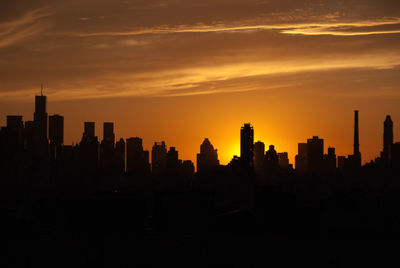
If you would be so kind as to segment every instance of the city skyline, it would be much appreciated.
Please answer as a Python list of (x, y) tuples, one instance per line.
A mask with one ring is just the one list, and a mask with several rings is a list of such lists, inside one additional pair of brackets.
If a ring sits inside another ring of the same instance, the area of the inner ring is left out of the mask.
[[(62, 139), (65, 140), (64, 144), (67, 145), (79, 144), (82, 135), (86, 128), (86, 124), (95, 124), (91, 127), (94, 132), (101, 142), (104, 138), (104, 128), (103, 123), (107, 125), (111, 124), (114, 131), (118, 127), (113, 120), (96, 122), (97, 121), (87, 120), (89, 121), (82, 121), (81, 132), (76, 140), (73, 140), (64, 133)], [(240, 156), (240, 133), (238, 133), (238, 141), (232, 141), (227, 151), (219, 150), (219, 161), (224, 165), (228, 164), (234, 156)], [(365, 164), (381, 156), (382, 149), (384, 145), (384, 142), (381, 144), (373, 146), (369, 145), (370, 147), (374, 147), (378, 148), (378, 151), (371, 154), (363, 153), (362, 164)], [(327, 144), (324, 153), (328, 153), (328, 147), (335, 147), (337, 151), (342, 152), (340, 155), (350, 155), (354, 150), (354, 136), (352, 140), (350, 137), (348, 143), (352, 141), (351, 148), (339, 148), (331, 143)], [(184, 159), (190, 160), (194, 163), (196, 163), (196, 155), (199, 151), (190, 152), (186, 149), (177, 145), (172, 146), (187, 153), (183, 153)], [(43, 95), (37, 95), (34, 97), (39, 100), (38, 104), (32, 105), (39, 105), (39, 110), (42, 109), (46, 110), (46, 108), (51, 102), (46, 101), (47, 96)], [(296, 151), (289, 151), (279, 150), (288, 153), (290, 163), (294, 165), (297, 152), (298, 141), (296, 142), (294, 147), (296, 147)], [(157, 141), (147, 140), (141, 136), (137, 135), (136, 136), (143, 140), (143, 146), (146, 150), (151, 151), (152, 144)], [(118, 131), (116, 131), (114, 139), (117, 141), (122, 138), (126, 141), (129, 137), (134, 137), (136, 135), (129, 134), (126, 136), (119, 135)], [(260, 140), (265, 143), (266, 149), (270, 145), (277, 146), (273, 143), (270, 144), (261, 138), (257, 138), (257, 131), (254, 131), (255, 133), (253, 138), (255, 143)], [(56, 112), (52, 113), (47, 111), (48, 116), (47, 119), (48, 124), (50, 123), (51, 117), (56, 117), (61, 116)], [(23, 122), (29, 122), (30, 117), (27, 116), (28, 120), (24, 115), (17, 115), (22, 117)], [(40, 101), (43, 97), (45, 99), (43, 108), (40, 108)], [(396, 121), (391, 128), (392, 132), (396, 133)], [(293, 148), (292, 145), (283, 144), (283, 148)], [(158, 135), (159, 139), (165, 141), (168, 147), (168, 141), (164, 138)], [(48, 125), (47, 136), (50, 138), (50, 129)], [(396, 136), (394, 133), (392, 141), (396, 142)], [(391, 115), (386, 115), (386, 120), (391, 119)], [(382, 138), (384, 128), (382, 127), (380, 140)], [(307, 139), (315, 135), (310, 134), (305, 138)], [(68, 128), (64, 127), (63, 131), (68, 131)], [(43, 84), (40, 93), (43, 94)], [(325, 140), (330, 138), (320, 136)], [(363, 140), (362, 135), (363, 134), (361, 129), (361, 140)], [(251, 123), (251, 128), (255, 125)], [(219, 149), (218, 144), (215, 148)], [(0, 116), (6, 118), (6, 115)], [(208, 139), (208, 137), (204, 137), (203, 139)], [(75, 121), (73, 125), (77, 125)], [(351, 123), (354, 124), (354, 119)], [(241, 125), (246, 124), (242, 122)], [(196, 146), (199, 147), (201, 143)]]
[[(213, 170), (220, 165), (218, 150), (214, 148), (207, 136), (200, 146), (199, 152), (195, 160), (180, 160), (175, 146), (168, 146), (165, 141), (160, 142), (154, 141), (151, 153), (143, 145), (143, 138), (137, 136), (123, 137), (116, 143), (114, 122), (102, 122), (102, 137), (96, 133), (96, 122), (90, 121), (84, 121), (81, 141), (70, 144), (64, 144), (64, 117), (58, 114), (48, 115), (47, 110), (47, 96), (43, 94), (43, 84), (40, 95), (35, 96), (34, 121), (24, 120), (22, 115), (6, 115), (8, 123), (4, 127), (4, 136), (8, 128), (13, 129), (25, 129), (18, 139), (24, 139), (23, 150), (32, 150), (44, 157), (47, 153), (52, 158), (60, 157), (64, 146), (69, 147), (79, 146), (96, 148), (96, 152), (92, 151), (97, 161), (107, 166), (113, 161), (114, 153), (122, 149), (119, 144), (123, 143), (123, 155), (117, 153), (117, 158), (123, 159), (123, 171), (132, 172), (162, 174), (164, 169), (168, 169), (167, 164), (171, 152), (176, 161), (183, 163), (196, 163), (196, 173), (199, 165), (204, 166), (201, 170)], [(362, 161), (363, 157), (360, 150), (359, 119), (359, 110), (354, 110), (353, 141), (353, 153), (346, 155), (336, 155), (336, 148), (329, 145), (325, 150), (324, 139), (313, 135), (311, 139), (307, 139), (307, 143), (297, 142), (298, 149), (293, 161), (290, 162), (289, 153), (284, 151), (277, 153), (273, 144), (269, 145), (260, 140), (254, 140), (254, 127), (250, 122), (242, 124), (240, 131), (239, 153), (231, 155), (228, 163), (221, 165), (231, 164), (238, 156), (241, 160), (243, 165), (252, 170), (262, 170), (264, 161), (269, 161), (271, 152), (281, 168), (290, 166), (300, 173), (307, 171), (319, 172), (326, 169), (330, 170), (341, 169), (345, 166), (352, 169), (360, 167), (368, 162), (381, 161), (390, 161), (392, 145), (396, 143), (391, 116), (387, 115), (383, 125), (383, 136), (382, 151), (371, 161)], [(83, 149), (89, 152), (93, 149)], [(90, 145), (93, 141), (97, 144)]]
[[(314, 134), (325, 138), (327, 145), (335, 146), (338, 156), (352, 153), (352, 111), (358, 109), (362, 114), (360, 121), (360, 145), (364, 163), (374, 159), (381, 150), (382, 120), (390, 113), (395, 123), (400, 119), (399, 98), (399, 78), (400, 54), (399, 47), (400, 7), (398, 1), (332, 1), (328, 0), (262, 1), (257, 0), (241, 1), (192, 1), (160, 0), (140, 1), (107, 0), (70, 1), (63, 3), (46, 0), (34, 1), (11, 1), (5, 0), (0, 16), (0, 124), (5, 125), (5, 114), (22, 114), (25, 120), (31, 120), (32, 96), (40, 93), (39, 85), (44, 82), (44, 91), (49, 100), (48, 112), (65, 116), (65, 143), (79, 142), (81, 135), (83, 121), (114, 122), (117, 137), (141, 136), (146, 149), (150, 149), (153, 141), (164, 139), (169, 144), (174, 144), (185, 159), (195, 160), (199, 144), (208, 136), (220, 153), (221, 163), (228, 163), (232, 155), (239, 153), (237, 128), (244, 122), (251, 122), (256, 129), (254, 138), (274, 145), (280, 151), (289, 151), (289, 158), (293, 163), (298, 140), (305, 140)], [(394, 133), (400, 133), (400, 125), (394, 123)]]

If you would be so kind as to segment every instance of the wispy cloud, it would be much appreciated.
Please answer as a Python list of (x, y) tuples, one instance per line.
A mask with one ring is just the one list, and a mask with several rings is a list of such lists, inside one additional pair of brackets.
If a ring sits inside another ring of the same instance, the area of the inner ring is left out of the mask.
[[(265, 78), (272, 78), (278, 75), (290, 75), (298, 73), (315, 73), (335, 70), (356, 69), (389, 69), (400, 65), (400, 55), (389, 54), (383, 55), (372, 55), (347, 58), (329, 58), (309, 59), (301, 61), (292, 60), (288, 61), (274, 61), (250, 62), (213, 66), (206, 66), (195, 68), (183, 68), (171, 70), (147, 72), (132, 74), (113, 73), (107, 76), (98, 77), (87, 80), (80, 80), (71, 84), (65, 81), (55, 86), (46, 93), (52, 100), (92, 99), (134, 97), (170, 97), (204, 95), (237, 92), (245, 92), (259, 90), (267, 90), (291, 87), (292, 82), (282, 83), (277, 85), (260, 83)], [(15, 100), (20, 101), (29, 100), (30, 92), (35, 93), (37, 89), (9, 92), (2, 92), (0, 96), (1, 100)]]
[[(219, 24), (207, 25), (201, 24), (191, 25), (165, 26), (160, 26), (149, 28), (138, 29), (130, 31), (90, 32), (92, 33), (74, 33), (73, 36), (86, 37), (112, 37), (148, 35), (157, 35), (183, 33), (208, 33), (231, 32), (244, 32), (266, 30), (277, 30), (284, 34), (320, 35), (339, 35), (343, 36), (360, 35), (383, 34), (400, 33), (400, 18), (385, 18), (378, 20), (371, 20), (351, 22), (343, 22), (315, 23), (271, 24), (245, 24), (238, 21), (235, 25)], [(394, 26), (398, 25), (398, 29), (386, 30), (387, 29), (377, 30), (370, 30), (374, 27)], [(363, 28), (363, 31), (358, 29)]]
[(47, 8), (41, 8), (30, 11), (23, 16), (17, 19), (11, 21), (0, 23), (0, 48), (12, 45), (26, 39), (27, 38), (38, 34), (44, 30), (47, 26), (47, 24), (40, 20), (47, 17), (51, 14)]

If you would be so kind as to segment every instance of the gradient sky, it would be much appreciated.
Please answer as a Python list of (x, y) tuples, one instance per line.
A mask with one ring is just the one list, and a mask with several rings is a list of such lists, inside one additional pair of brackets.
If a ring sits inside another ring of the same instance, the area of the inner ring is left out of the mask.
[(315, 135), (325, 138), (325, 151), (329, 145), (335, 147), (339, 156), (352, 153), (353, 109), (360, 109), (360, 147), (364, 163), (379, 155), (382, 147), (383, 120), (390, 113), (394, 122), (395, 140), (400, 142), (400, 0), (211, 0), (168, 0), (164, 1), (82, 0), (57, 1), (53, 0), (1, 0), (0, 8), (0, 125), (5, 125), (6, 114), (22, 114), (27, 121), (33, 119), (34, 95), (40, 93), (40, 83), (45, 83), (49, 114), (57, 113), (65, 116), (65, 144), (80, 141), (84, 121), (95, 121), (97, 134), (102, 139), (102, 121), (114, 121), (117, 138), (138, 136), (143, 138), (145, 148), (150, 150), (154, 141), (165, 140), (168, 146), (176, 146), (181, 158), (194, 160), (203, 139), (207, 137), (218, 150), (221, 162), (225, 165), (239, 150), (240, 126), (246, 122), (251, 122), (255, 129), (255, 139), (275, 145), (278, 152), (287, 151), (292, 162), (297, 151), (297, 144)]

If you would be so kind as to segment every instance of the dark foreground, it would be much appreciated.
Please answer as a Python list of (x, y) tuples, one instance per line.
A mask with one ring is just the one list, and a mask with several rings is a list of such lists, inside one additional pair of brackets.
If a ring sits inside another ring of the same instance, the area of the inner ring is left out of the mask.
[(177, 189), (154, 189), (122, 187), (88, 193), (81, 186), (63, 185), (41, 187), (1, 186), (1, 242), (4, 249), (1, 254), (0, 267), (202, 267), (218, 265), (232, 267), (291, 267), (295, 266), (314, 267), (399, 267), (400, 209), (400, 185), (397, 174), (385, 177), (344, 183), (336, 178), (334, 183), (328, 178), (324, 181), (300, 180), (265, 186), (233, 185), (193, 185)]

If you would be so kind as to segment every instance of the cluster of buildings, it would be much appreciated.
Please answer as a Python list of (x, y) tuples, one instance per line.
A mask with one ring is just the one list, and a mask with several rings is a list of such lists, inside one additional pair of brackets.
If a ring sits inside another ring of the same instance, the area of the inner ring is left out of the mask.
[[(175, 147), (167, 148), (165, 142), (155, 142), (151, 151), (151, 164), (150, 160), (150, 151), (144, 150), (142, 138), (136, 137), (115, 141), (114, 123), (106, 121), (103, 125), (103, 140), (99, 141), (96, 135), (94, 122), (84, 122), (84, 129), (81, 141), (76, 145), (64, 145), (64, 120), (63, 116), (56, 114), (48, 116), (46, 109), (46, 95), (35, 96), (35, 108), (33, 120), (24, 122), (22, 115), (7, 115), (7, 126), (0, 129), (0, 147), (1, 169), (6, 171), (6, 175), (12, 176), (24, 169), (31, 167), (38, 169), (55, 164), (65, 170), (77, 170), (83, 174), (100, 174), (104, 176), (138, 175), (173, 176), (192, 176), (195, 172), (194, 163), (189, 160), (181, 161)], [(335, 148), (329, 147), (324, 155), (324, 140), (316, 136), (308, 139), (306, 143), (298, 143), (298, 152), (295, 158), (296, 174), (334, 174), (338, 171), (356, 170), (361, 168), (361, 154), (359, 148), (358, 110), (354, 113), (354, 140), (353, 155), (336, 157)], [(275, 178), (284, 173), (289, 173), (294, 170), (289, 161), (287, 152), (278, 153), (273, 145), (269, 146), (267, 151), (264, 143), (260, 141), (254, 142), (254, 130), (250, 123), (243, 125), (240, 131), (240, 157), (234, 156), (232, 160), (228, 166), (239, 166), (245, 170), (252, 171), (257, 175), (268, 178)], [(383, 148), (380, 158), (376, 159), (372, 164), (399, 166), (400, 160), (400, 143), (393, 143), (393, 123), (389, 115), (384, 122)], [(200, 151), (197, 155), (197, 173), (202, 174), (213, 172), (220, 166), (217, 149), (216, 150), (207, 137), (200, 146)]]

